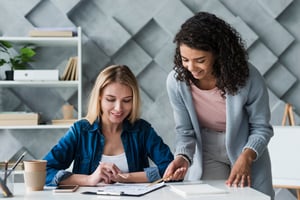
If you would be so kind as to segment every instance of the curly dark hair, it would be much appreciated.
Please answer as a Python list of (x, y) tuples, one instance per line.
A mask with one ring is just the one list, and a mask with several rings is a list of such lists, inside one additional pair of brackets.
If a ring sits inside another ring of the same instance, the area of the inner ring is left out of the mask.
[(190, 82), (194, 83), (197, 81), (187, 69), (183, 67), (179, 46), (184, 44), (191, 48), (211, 52), (215, 58), (215, 62), (213, 66), (213, 74), (216, 78), (216, 85), (221, 91), (223, 98), (226, 93), (233, 95), (236, 94), (239, 88), (244, 86), (249, 75), (248, 61), (248, 55), (246, 51), (245, 45), (239, 33), (226, 22), (212, 14), (205, 12), (200, 12), (190, 18), (182, 25), (180, 30), (176, 35), (174, 41), (176, 44), (176, 48), (174, 60), (175, 78), (180, 81), (185, 81), (189, 86)]

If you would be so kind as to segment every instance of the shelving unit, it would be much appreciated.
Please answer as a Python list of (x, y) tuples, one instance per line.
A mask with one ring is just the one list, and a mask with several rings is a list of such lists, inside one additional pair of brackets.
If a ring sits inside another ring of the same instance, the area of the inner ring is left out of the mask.
[(19, 87), (27, 86), (44, 87), (77, 87), (79, 84), (79, 80), (77, 81), (0, 81), (0, 86), (3, 87), (16, 87), (21, 86)]
[[(45, 47), (43, 48), (52, 47), (65, 47), (76, 48), (76, 55), (78, 59), (77, 61), (78, 73), (78, 80), (73, 81), (60, 80), (62, 81), (12, 81), (0, 80), (0, 88), (14, 88), (31, 87), (35, 88), (39, 87), (46, 88), (57, 88), (57, 89), (66, 87), (73, 88), (77, 89), (77, 117), (79, 120), (82, 116), (82, 52), (81, 29), (79, 26), (77, 29), (77, 36), (71, 37), (0, 37), (0, 40), (4, 41), (8, 41), (12, 43), (17, 45), (21, 45), (30, 43), (38, 47)], [(0, 130), (3, 129), (54, 129), (67, 128), (71, 125), (59, 125), (45, 124), (47, 125), (41, 124), (43, 125), (23, 126), (0, 126)]]

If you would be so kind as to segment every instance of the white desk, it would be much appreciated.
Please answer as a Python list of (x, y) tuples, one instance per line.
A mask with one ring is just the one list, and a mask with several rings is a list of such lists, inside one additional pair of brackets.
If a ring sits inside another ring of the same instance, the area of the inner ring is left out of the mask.
[(53, 193), (51, 189), (45, 189), (44, 191), (26, 192), (26, 190), (23, 183), (16, 183), (14, 186), (14, 197), (7, 199), (9, 200), (20, 199), (33, 200), (37, 199), (38, 200), (71, 200), (79, 200), (86, 199), (84, 200), (95, 199), (117, 199), (126, 200), (141, 199), (145, 200), (162, 199), (168, 199), (177, 200), (181, 199), (214, 200), (266, 200), (270, 200), (270, 197), (266, 195), (248, 187), (244, 188), (229, 188), (225, 185), (223, 180), (221, 181), (210, 181), (204, 182), (221, 189), (225, 189), (229, 192), (225, 194), (204, 195), (185, 198), (171, 191), (169, 186), (164, 187), (140, 197), (116, 196), (87, 195), (81, 194), (81, 192), (86, 191), (94, 191), (98, 189), (95, 187), (80, 187), (76, 192), (72, 193)]

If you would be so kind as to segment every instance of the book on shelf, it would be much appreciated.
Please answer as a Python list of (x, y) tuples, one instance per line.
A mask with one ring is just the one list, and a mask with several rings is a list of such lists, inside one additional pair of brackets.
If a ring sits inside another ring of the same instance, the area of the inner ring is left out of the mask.
[(75, 119), (58, 119), (52, 120), (52, 124), (55, 125), (62, 125), (66, 124), (69, 125), (67, 124), (72, 124), (78, 120), (74, 118)]
[(78, 57), (76, 57), (75, 62), (76, 60), (75, 64), (76, 62), (75, 66), (75, 70), (74, 77), (73, 76), (74, 80), (78, 80)]
[(65, 68), (63, 75), (61, 76), (61, 80), (78, 80), (78, 74), (77, 69), (78, 71), (77, 62), (77, 57), (70, 57)]
[(70, 79), (73, 80), (78, 80), (77, 75), (77, 57), (73, 57), (73, 62), (72, 71)]
[(0, 125), (3, 126), (15, 126), (30, 125), (38, 125), (38, 121), (37, 120), (29, 119), (25, 119), (21, 120), (0, 120)]
[(184, 197), (192, 196), (203, 195), (222, 194), (229, 193), (226, 190), (214, 187), (208, 184), (204, 184), (200, 183), (201, 184), (178, 184), (170, 185), (170, 190)]
[(18, 120), (25, 119), (29, 120), (30, 119), (38, 119), (38, 113), (30, 112), (0, 112), (0, 120), (10, 120), (14, 119)]
[(38, 113), (28, 112), (1, 112), (0, 115), (0, 125), (3, 126), (8, 126), (29, 125), (38, 125), (39, 119), (39, 115)]
[(28, 35), (31, 37), (70, 37), (77, 36), (77, 29), (72, 27), (35, 27), (35, 28), (29, 31)]
[(73, 60), (71, 56), (70, 58), (69, 58), (64, 71), (63, 74), (60, 79), (63, 80), (67, 80), (67, 76), (68, 78), (71, 70), (71, 66), (74, 64), (72, 64)]

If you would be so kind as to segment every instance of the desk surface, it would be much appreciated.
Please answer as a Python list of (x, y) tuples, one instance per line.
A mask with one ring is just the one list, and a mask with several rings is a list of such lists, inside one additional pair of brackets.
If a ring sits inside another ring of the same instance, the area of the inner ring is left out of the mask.
[[(168, 199), (177, 200), (181, 199), (214, 200), (254, 200), (269, 200), (270, 197), (253, 189), (248, 187), (244, 188), (229, 188), (225, 185), (223, 180), (221, 181), (209, 181), (203, 182), (218, 188), (224, 189), (228, 191), (228, 193), (224, 194), (205, 195), (197, 196), (193, 196), (185, 198), (171, 191), (167, 183), (167, 186), (147, 194), (141, 197), (143, 200), (164, 199)], [(26, 191), (23, 183), (16, 183), (14, 186), (14, 197), (8, 199), (34, 199), (45, 200), (49, 199), (64, 200), (73, 199), (71, 200), (92, 199), (120, 199), (125, 200), (138, 199), (138, 197), (114, 196), (88, 195), (81, 194), (81, 192), (86, 191), (92, 191), (97, 189), (97, 187), (80, 187), (76, 192), (72, 193), (53, 193), (51, 188), (45, 188), (44, 191), (38, 191), (30, 192)]]

